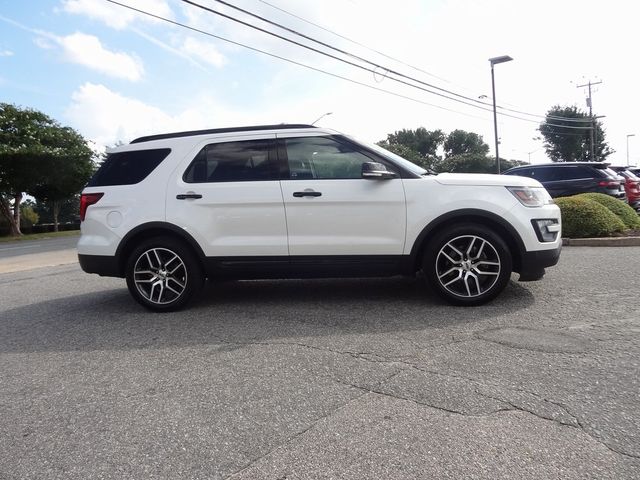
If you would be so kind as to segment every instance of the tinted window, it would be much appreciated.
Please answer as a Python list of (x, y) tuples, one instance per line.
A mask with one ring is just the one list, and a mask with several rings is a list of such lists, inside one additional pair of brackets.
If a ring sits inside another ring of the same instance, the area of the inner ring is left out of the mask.
[(156, 149), (152, 150), (143, 150), (123, 152), (108, 154), (104, 162), (89, 182), (87, 187), (100, 186), (129, 185), (139, 183), (149, 175), (170, 153), (171, 149)]
[(270, 159), (273, 141), (269, 140), (253, 140), (249, 141), (232, 142), (211, 144), (206, 146), (201, 150), (185, 172), (183, 180), (188, 183), (227, 182), (270, 180), (274, 178), (273, 169), (273, 163)]
[(350, 145), (341, 143), (333, 139), (325, 137), (286, 138), (285, 143), (291, 179), (351, 179), (362, 178), (362, 163), (374, 161)]
[(511, 172), (508, 174), (522, 176), (532, 178), (538, 180), (539, 182), (548, 181), (550, 177), (549, 169), (546, 167), (528, 167), (524, 168)]
[(580, 166), (559, 166), (551, 169), (551, 181), (557, 181), (577, 179), (584, 178), (589, 178), (594, 176), (584, 168)]

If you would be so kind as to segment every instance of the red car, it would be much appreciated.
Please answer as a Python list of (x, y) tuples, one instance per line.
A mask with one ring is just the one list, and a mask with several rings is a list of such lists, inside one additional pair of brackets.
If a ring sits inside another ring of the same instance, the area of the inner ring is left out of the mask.
[(633, 208), (640, 214), (640, 177), (627, 167), (617, 167), (611, 166), (610, 168), (625, 179), (625, 187), (626, 195), (629, 205)]

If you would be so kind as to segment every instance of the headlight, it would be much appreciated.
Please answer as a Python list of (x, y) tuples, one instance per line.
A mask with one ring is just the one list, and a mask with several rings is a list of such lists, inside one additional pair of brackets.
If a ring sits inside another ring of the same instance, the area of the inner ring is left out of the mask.
[(553, 204), (554, 202), (544, 187), (506, 187), (525, 207), (540, 207), (549, 204)]

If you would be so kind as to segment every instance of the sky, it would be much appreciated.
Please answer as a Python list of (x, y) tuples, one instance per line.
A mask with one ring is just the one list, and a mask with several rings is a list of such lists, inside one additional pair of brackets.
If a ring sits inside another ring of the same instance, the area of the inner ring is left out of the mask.
[[(514, 118), (499, 114), (500, 157), (540, 163), (547, 160), (537, 129), (546, 111), (554, 105), (586, 107), (586, 88), (577, 87), (590, 81), (602, 83), (593, 86), (593, 113), (602, 117), (608, 143), (616, 152), (608, 158), (614, 165), (626, 164), (628, 141), (630, 164), (640, 164), (640, 98), (637, 91), (639, 72), (637, 26), (640, 4), (631, 0), (397, 0), (227, 0), (231, 4), (348, 53), (349, 57), (212, 0), (197, 0), (193, 2), (372, 70), (367, 71), (287, 42), (179, 0), (118, 0), (123, 4), (154, 14), (155, 18), (103, 0), (0, 0), (0, 101), (36, 109), (77, 130), (99, 149), (149, 134), (187, 130), (261, 124), (310, 123), (331, 111), (316, 123), (374, 143), (399, 129), (460, 129), (479, 133), (494, 152), (490, 58), (508, 54), (514, 61), (495, 66), (497, 105), (519, 111)], [(393, 81), (390, 69), (401, 74), (418, 88)], [(458, 99), (470, 105), (439, 96), (424, 89)]]

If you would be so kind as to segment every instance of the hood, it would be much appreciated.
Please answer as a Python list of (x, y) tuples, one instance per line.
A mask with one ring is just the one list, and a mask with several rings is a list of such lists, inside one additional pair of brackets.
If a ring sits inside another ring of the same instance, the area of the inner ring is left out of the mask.
[(510, 175), (484, 174), (458, 173), (444, 173), (436, 176), (434, 180), (441, 184), (446, 185), (473, 186), (518, 186), (541, 187), (542, 185), (536, 180), (526, 177)]

